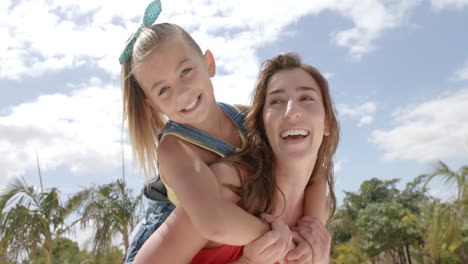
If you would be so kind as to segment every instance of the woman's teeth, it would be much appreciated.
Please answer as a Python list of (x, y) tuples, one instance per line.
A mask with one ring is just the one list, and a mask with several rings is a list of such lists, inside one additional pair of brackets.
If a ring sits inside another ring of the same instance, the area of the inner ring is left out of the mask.
[(281, 133), (281, 137), (284, 139), (289, 136), (307, 136), (309, 133), (310, 132), (304, 129), (293, 129), (291, 130), (287, 130)]

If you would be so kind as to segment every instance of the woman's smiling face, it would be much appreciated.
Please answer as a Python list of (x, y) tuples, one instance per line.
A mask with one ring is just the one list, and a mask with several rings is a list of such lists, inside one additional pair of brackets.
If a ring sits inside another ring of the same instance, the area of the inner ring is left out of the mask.
[(282, 157), (287, 158), (305, 158), (315, 160), (323, 138), (330, 133), (325, 125), (325, 112), (323, 102), (321, 89), (313, 77), (307, 72), (300, 68), (290, 69), (280, 70), (271, 76), (267, 84), (265, 103), (263, 109), (263, 120), (268, 140), (277, 161)]

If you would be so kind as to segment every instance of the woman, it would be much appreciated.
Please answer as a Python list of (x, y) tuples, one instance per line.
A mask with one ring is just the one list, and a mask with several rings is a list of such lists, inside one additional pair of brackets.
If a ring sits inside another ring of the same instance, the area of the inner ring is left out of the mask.
[[(253, 93), (252, 107), (247, 117), (250, 145), (249, 152), (240, 157), (239, 166), (231, 166), (235, 161), (227, 161), (212, 165), (212, 170), (218, 177), (220, 184), (225, 187), (222, 194), (225, 198), (237, 203), (247, 211), (255, 215), (268, 213), (278, 217), (269, 220), (280, 230), (281, 236), (276, 235), (265, 243), (261, 250), (251, 250), (252, 245), (246, 247), (243, 256), (239, 259), (243, 251), (240, 247), (223, 246), (197, 251), (206, 245), (206, 240), (194, 229), (182, 208), (178, 208), (166, 223), (166, 227), (160, 228), (143, 247), (137, 257), (136, 262), (147, 263), (155, 254), (162, 263), (166, 257), (172, 263), (186, 263), (195, 255), (191, 263), (225, 263), (236, 260), (240, 263), (264, 262), (269, 263), (282, 259), (290, 246), (288, 242), (291, 236), (288, 227), (300, 231), (300, 236), (295, 236), (296, 240), (306, 239), (310, 243), (314, 243), (314, 239), (329, 239), (325, 230), (320, 238), (307, 236), (311, 226), (317, 227), (316, 223), (301, 219), (304, 214), (303, 205), (305, 198), (304, 189), (316, 179), (313, 175), (326, 175), (328, 186), (331, 212), (329, 218), (334, 214), (335, 198), (333, 190), (333, 157), (339, 141), (339, 127), (326, 80), (314, 67), (302, 63), (297, 55), (289, 53), (277, 56), (265, 62), (262, 67)], [(314, 252), (314, 263), (327, 262), (329, 249), (325, 248), (322, 252)], [(307, 260), (299, 258), (298, 263), (307, 263)], [(206, 246), (211, 248), (217, 244), (211, 243)], [(260, 168), (254, 169), (256, 164), (260, 164)], [(235, 188), (240, 188), (240, 192), (236, 192)], [(286, 228), (280, 224), (286, 223)], [(271, 248), (276, 250), (263, 250)]]

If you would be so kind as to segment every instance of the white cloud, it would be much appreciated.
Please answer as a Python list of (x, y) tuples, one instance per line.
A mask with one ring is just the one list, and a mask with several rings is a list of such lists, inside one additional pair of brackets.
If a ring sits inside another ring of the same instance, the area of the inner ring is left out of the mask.
[(253, 88), (255, 80), (255, 76), (245, 77), (240, 78), (240, 77), (231, 74), (213, 78), (213, 84), (215, 88), (215, 94), (217, 101), (224, 102), (232, 104), (239, 104), (250, 105), (250, 94)]
[[(172, 21), (182, 25), (190, 31), (203, 49), (210, 48), (214, 53), (218, 68), (217, 76), (213, 80), (218, 101), (247, 104), (260, 63), (255, 51), (284, 36), (289, 36), (295, 32), (286, 32), (286, 28), (306, 15), (315, 15), (327, 10), (351, 20), (353, 27), (334, 34), (334, 38), (338, 45), (349, 48), (352, 55), (358, 57), (371, 51), (375, 41), (384, 31), (399, 26), (409, 12), (419, 1), (392, 1), (382, 3), (376, 0), (357, 1), (349, 0), (293, 1), (287, 4), (282, 1), (203, 1), (163, 1), (163, 11), (158, 22)], [(144, 0), (131, 2), (59, 0), (55, 1), (24, 0), (14, 4), (10, 1), (2, 1), (0, 5), (0, 78), (19, 79), (26, 75), (39, 76), (47, 72), (87, 65), (100, 67), (116, 78), (121, 70), (116, 60), (127, 38), (139, 25), (143, 11), (149, 1)], [(34, 152), (38, 150), (44, 169), (65, 165), (77, 172), (99, 167), (113, 166), (119, 151), (121, 100), (120, 90), (94, 83), (88, 87), (78, 87), (73, 95), (50, 94), (39, 97), (36, 101), (14, 106), (8, 115), (0, 116), (0, 155), (5, 158), (0, 161), (0, 171), (5, 175), (17, 175), (34, 166), (35, 162)], [(358, 119), (358, 126), (372, 124), (376, 106), (372, 101), (359, 106), (344, 105), (338, 106), (341, 117)], [(257, 12), (266, 8), (269, 12)]]
[[(290, 2), (262, 0), (256, 1), (239, 0), (235, 1), (194, 1), (163, 1), (163, 11), (158, 22), (170, 21), (181, 25), (191, 32), (203, 49), (212, 48), (217, 56), (219, 66), (229, 73), (235, 73), (239, 76), (252, 70), (256, 73), (258, 65), (255, 50), (284, 36), (289, 36), (295, 32), (287, 32), (286, 27), (290, 26), (306, 15), (315, 15), (327, 10), (334, 12), (352, 21), (353, 27), (333, 33), (333, 41), (339, 46), (348, 48), (352, 56), (359, 58), (373, 50), (377, 39), (387, 30), (399, 26), (409, 12), (419, 1), (400, 0), (383, 2), (375, 0), (346, 0), (294, 1)], [(25, 75), (36, 76), (46, 72), (76, 67), (84, 63), (102, 68), (114, 76), (118, 75), (120, 71), (117, 58), (127, 38), (139, 25), (143, 11), (148, 1), (118, 2), (108, 0), (94, 1), (62, 0), (53, 1), (25, 0), (14, 4), (10, 1), (3, 1), (0, 11), (0, 35), (3, 44), (0, 44), (0, 78), (18, 79)], [(269, 12), (257, 12), (267, 8)]]
[(374, 42), (387, 30), (393, 29), (401, 25), (408, 15), (411, 10), (421, 2), (420, 0), (384, 1), (364, 0), (350, 0), (346, 1), (337, 1), (331, 8), (342, 14), (345, 17), (351, 19), (354, 23), (353, 27), (347, 30), (337, 32), (332, 34), (335, 43), (340, 46), (347, 47), (354, 58), (358, 59), (374, 50), (375, 46)]
[(454, 73), (453, 78), (454, 80), (461, 81), (468, 80), (468, 63), (466, 63), (463, 67), (459, 69)]
[[(22, 174), (29, 169), (34, 169), (36, 165), (36, 149), (38, 152), (42, 169), (47, 170), (63, 165), (69, 168), (72, 172), (81, 173), (119, 167), (121, 159), (120, 140), (122, 106), (120, 89), (115, 88), (101, 84), (98, 80), (94, 80), (87, 84), (85, 89), (78, 89), (71, 95), (54, 94), (42, 95), (35, 101), (21, 104), (12, 108), (8, 114), (0, 117), (0, 174), (2, 178)], [(125, 149), (125, 153), (131, 153), (130, 149)]]
[(432, 7), (433, 9), (438, 10), (448, 9), (459, 10), (465, 8), (463, 7), (468, 7), (468, 0), (433, 0), (431, 1)]
[(462, 158), (468, 158), (468, 103), (468, 89), (464, 89), (454, 94), (436, 99), (413, 106), (409, 106), (394, 112), (394, 127), (387, 130), (375, 130), (372, 134), (370, 140), (384, 151), (383, 158), (389, 160), (401, 159), (402, 160), (413, 160), (424, 162), (442, 159), (442, 160), (455, 157)]
[(371, 124), (373, 121), (374, 116), (376, 112), (376, 107), (377, 109), (376, 103), (372, 101), (369, 101), (359, 105), (340, 104), (337, 105), (337, 110), (341, 120), (343, 120), (347, 118), (358, 119), (358, 127)]
[[(52, 71), (74, 67), (84, 60), (91, 64), (95, 64), (116, 75), (119, 73), (119, 66), (116, 59), (120, 48), (120, 43), (124, 43), (128, 36), (125, 29), (118, 25), (112, 23), (114, 17), (121, 17), (125, 21), (131, 19), (130, 14), (138, 14), (137, 10), (144, 10), (145, 2), (118, 5), (115, 1), (47, 1), (28, 0), (15, 3), (8, 2), (0, 12), (0, 35), (4, 44), (0, 45), (0, 78), (18, 79), (25, 75), (35, 76), (40, 75), (47, 71)], [(106, 64), (104, 58), (114, 58), (115, 63), (111, 68)]]
[(342, 160), (337, 161), (334, 165), (334, 173), (337, 174), (341, 172), (342, 170), (344, 161)]

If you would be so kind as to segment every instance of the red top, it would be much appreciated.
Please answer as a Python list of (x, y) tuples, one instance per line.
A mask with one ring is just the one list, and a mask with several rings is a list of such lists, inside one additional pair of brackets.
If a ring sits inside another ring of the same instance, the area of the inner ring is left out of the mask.
[(211, 248), (205, 248), (199, 251), (197, 255), (193, 258), (190, 264), (225, 264), (237, 260), (242, 256), (243, 252), (243, 246), (222, 245), (217, 247)]
[[(190, 264), (227, 264), (233, 261), (237, 260), (242, 256), (243, 252), (243, 246), (222, 245), (222, 246), (211, 248), (205, 248), (199, 251), (197, 255), (193, 258)], [(275, 264), (279, 264), (279, 262), (275, 262)]]

